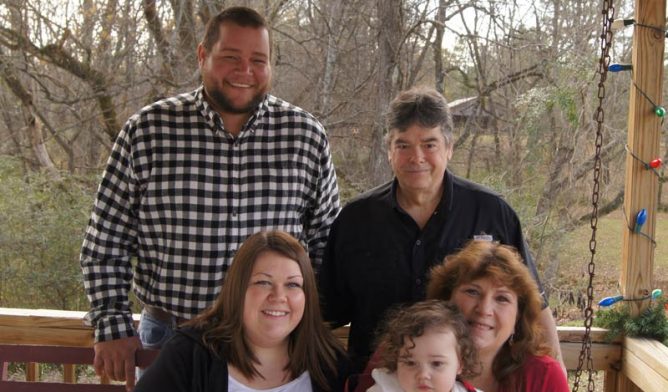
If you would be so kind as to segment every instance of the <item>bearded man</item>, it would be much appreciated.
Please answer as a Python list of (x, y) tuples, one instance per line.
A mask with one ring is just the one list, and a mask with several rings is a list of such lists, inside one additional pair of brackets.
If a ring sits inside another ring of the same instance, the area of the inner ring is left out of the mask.
[[(209, 21), (197, 52), (202, 84), (197, 90), (153, 103), (131, 117), (118, 135), (101, 182), (82, 248), (80, 259), (87, 293), (92, 307), (86, 318), (95, 329), (95, 367), (98, 374), (125, 382), (129, 391), (135, 385), (135, 351), (142, 347), (159, 348), (181, 322), (190, 319), (212, 303), (220, 291), (220, 284), (240, 244), (250, 235), (263, 230), (283, 230), (298, 238), (308, 250), (315, 269), (319, 266), (330, 225), (340, 210), (336, 177), (325, 132), (321, 124), (309, 113), (269, 94), (272, 80), (270, 31), (264, 18), (254, 10), (242, 6), (225, 10)], [(131, 285), (143, 308), (138, 330), (134, 329), (128, 295)]]

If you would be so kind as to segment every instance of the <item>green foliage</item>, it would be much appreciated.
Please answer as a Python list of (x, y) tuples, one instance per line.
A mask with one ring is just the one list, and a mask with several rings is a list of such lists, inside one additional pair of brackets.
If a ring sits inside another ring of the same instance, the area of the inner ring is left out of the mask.
[(6, 307), (47, 308), (81, 310), (88, 308), (88, 303), (83, 293), (82, 276), (78, 260), (83, 234), (92, 204), (96, 180), (61, 173), (57, 179), (47, 173), (37, 173), (23, 174), (18, 160), (0, 156), (0, 306)]
[(668, 322), (665, 309), (666, 300), (662, 299), (654, 302), (636, 318), (631, 317), (628, 306), (623, 303), (609, 310), (600, 310), (596, 312), (596, 317), (594, 320), (594, 325), (600, 327), (609, 329), (607, 338), (611, 340), (621, 336), (643, 337), (658, 340), (668, 347)]

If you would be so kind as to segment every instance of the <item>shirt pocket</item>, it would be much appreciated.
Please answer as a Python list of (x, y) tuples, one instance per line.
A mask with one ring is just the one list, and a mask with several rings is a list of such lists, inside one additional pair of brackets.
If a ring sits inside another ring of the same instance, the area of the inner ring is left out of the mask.
[(345, 252), (343, 259), (346, 265), (345, 278), (349, 283), (350, 288), (358, 300), (366, 300), (385, 297), (394, 298), (403, 285), (402, 282), (406, 281), (410, 276), (408, 272), (400, 270), (398, 256), (392, 252), (375, 251), (358, 249), (356, 250)]
[[(269, 162), (261, 169), (261, 184), (256, 184), (258, 187), (254, 189), (254, 193), (253, 197), (257, 200), (261, 200), (260, 204), (266, 207), (268, 211), (278, 212), (280, 216), (287, 214), (284, 218), (295, 219), (300, 218), (301, 214), (306, 210), (307, 203), (309, 199), (309, 185), (307, 169), (300, 162), (285, 160), (278, 160)], [(256, 186), (252, 184), (248, 185), (252, 187)]]

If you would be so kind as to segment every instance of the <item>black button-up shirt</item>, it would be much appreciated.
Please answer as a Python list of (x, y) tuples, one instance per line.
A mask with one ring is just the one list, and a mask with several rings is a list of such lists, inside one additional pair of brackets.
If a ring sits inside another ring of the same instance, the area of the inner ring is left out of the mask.
[(371, 352), (374, 333), (387, 310), (395, 305), (424, 299), (428, 274), (432, 266), (442, 262), (445, 256), (459, 250), (471, 239), (493, 240), (516, 247), (539, 284), (535, 266), (524, 241), (519, 220), (515, 212), (499, 195), (484, 187), (446, 172), (444, 179), (444, 192), (440, 203), (423, 229), (399, 206), (396, 200), (396, 180), (389, 182), (358, 197), (346, 205), (332, 226), (319, 279), (325, 319), (335, 326), (350, 323), (349, 352), (356, 366), (361, 366)]

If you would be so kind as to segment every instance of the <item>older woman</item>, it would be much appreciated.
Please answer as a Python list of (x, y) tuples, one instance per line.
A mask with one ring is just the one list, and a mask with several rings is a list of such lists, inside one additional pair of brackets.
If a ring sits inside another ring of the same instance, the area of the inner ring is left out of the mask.
[(432, 270), (427, 290), (427, 298), (449, 300), (458, 306), (469, 323), (470, 334), (478, 350), (481, 363), (481, 374), (469, 380), (475, 387), (488, 392), (514, 392), (518, 391), (537, 392), (545, 391), (568, 392), (569, 388), (565, 375), (558, 362), (549, 356), (549, 350), (544, 344), (544, 339), (538, 323), (542, 300), (536, 285), (517, 252), (513, 248), (487, 241), (472, 241), (459, 252), (446, 258), (443, 263)]
[(298, 241), (286, 233), (275, 231), (255, 234), (248, 238), (239, 249), (227, 274), (221, 292), (213, 306), (191, 321), (165, 345), (156, 361), (139, 380), (134, 391), (181, 391), (195, 392), (272, 390), (279, 387), (281, 392), (302, 391), (343, 391), (348, 365), (343, 349), (338, 341), (324, 324), (321, 317), (314, 274), (307, 254)]

